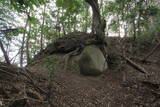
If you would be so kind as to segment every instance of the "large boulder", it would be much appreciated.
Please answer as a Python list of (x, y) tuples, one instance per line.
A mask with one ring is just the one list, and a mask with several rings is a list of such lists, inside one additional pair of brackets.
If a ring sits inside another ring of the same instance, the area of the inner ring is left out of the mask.
[(88, 45), (90, 46), (86, 46), (82, 52), (81, 54), (78, 62), (80, 70), (80, 73), (84, 75), (93, 76), (97, 76), (101, 74), (105, 71), (107, 70), (108, 66), (104, 56), (102, 52), (97, 46), (93, 45)]

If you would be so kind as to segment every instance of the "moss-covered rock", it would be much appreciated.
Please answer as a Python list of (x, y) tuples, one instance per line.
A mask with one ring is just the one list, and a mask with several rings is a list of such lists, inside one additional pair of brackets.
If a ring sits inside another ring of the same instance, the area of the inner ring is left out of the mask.
[(108, 67), (107, 63), (103, 54), (100, 49), (96, 46), (95, 45), (92, 45), (85, 47), (81, 54), (80, 58), (78, 63), (79, 63), (80, 70), (81, 74), (88, 75), (92, 75), (96, 76), (102, 74), (102, 72), (106, 71)]

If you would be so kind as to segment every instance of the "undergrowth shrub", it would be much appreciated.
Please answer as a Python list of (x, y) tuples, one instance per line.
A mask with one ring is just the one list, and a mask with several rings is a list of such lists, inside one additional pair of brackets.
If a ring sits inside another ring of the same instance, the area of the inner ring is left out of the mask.
[(142, 33), (141, 35), (137, 36), (135, 43), (136, 48), (141, 51), (148, 50), (146, 49), (150, 48), (151, 45), (154, 38), (158, 35), (160, 31), (160, 27), (153, 27), (153, 28), (148, 30), (148, 31)]

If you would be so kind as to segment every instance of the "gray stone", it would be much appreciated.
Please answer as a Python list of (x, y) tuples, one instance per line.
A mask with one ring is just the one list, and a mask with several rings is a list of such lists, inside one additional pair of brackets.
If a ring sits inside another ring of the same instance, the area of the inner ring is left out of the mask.
[(90, 46), (86, 46), (82, 52), (80, 56), (78, 64), (79, 64), (80, 72), (80, 73), (84, 75), (89, 75), (87, 76), (91, 75), (96, 76), (101, 74), (105, 71), (107, 70), (108, 66), (104, 56), (102, 52), (97, 46), (93, 45), (88, 45)]

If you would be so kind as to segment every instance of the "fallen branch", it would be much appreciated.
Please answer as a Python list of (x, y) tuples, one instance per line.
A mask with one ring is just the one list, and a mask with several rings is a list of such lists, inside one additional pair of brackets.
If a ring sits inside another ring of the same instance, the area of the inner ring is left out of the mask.
[(0, 72), (5, 73), (13, 77), (16, 76), (12, 73), (10, 73), (2, 69), (0, 69)]
[(142, 58), (138, 57), (130, 57), (130, 59), (134, 61), (141, 62), (150, 63), (148, 64), (153, 63), (157, 63), (157, 61), (155, 60), (151, 60), (147, 59), (144, 61), (143, 62)]
[(125, 56), (122, 57), (127, 61), (127, 63), (137, 70), (142, 73), (146, 73), (145, 74), (147, 73), (145, 69), (139, 65), (134, 62), (130, 59)]
[(14, 29), (10, 28), (8, 29), (0, 30), (0, 34), (6, 34), (12, 32), (18, 31), (18, 28), (12, 28)]

